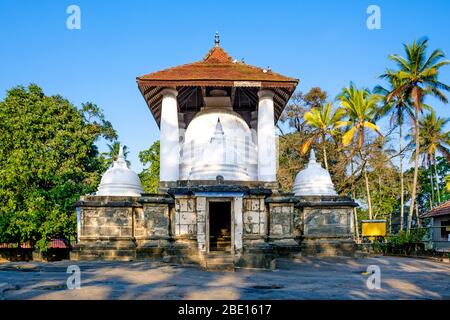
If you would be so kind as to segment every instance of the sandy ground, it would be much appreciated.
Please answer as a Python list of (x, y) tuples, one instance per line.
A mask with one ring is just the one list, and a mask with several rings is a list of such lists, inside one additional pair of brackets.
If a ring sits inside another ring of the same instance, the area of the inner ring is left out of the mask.
[[(420, 259), (389, 257), (372, 257), (370, 258), (304, 258), (293, 260), (278, 260), (276, 270), (259, 270), (241, 269), (235, 272), (205, 272), (196, 267), (185, 267), (167, 264), (154, 260), (127, 262), (82, 262), (66, 261), (50, 263), (0, 263), (0, 299), (162, 299), (166, 300), (175, 299), (450, 299), (450, 264)], [(76, 264), (81, 269), (81, 289), (67, 289), (67, 266)], [(366, 272), (369, 265), (378, 265), (381, 271), (381, 289), (368, 290), (366, 283), (369, 276)]]

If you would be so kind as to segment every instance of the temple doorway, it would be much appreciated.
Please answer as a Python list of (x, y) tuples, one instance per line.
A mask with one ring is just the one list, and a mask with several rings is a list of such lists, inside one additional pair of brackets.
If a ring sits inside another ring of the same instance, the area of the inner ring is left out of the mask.
[(231, 201), (209, 201), (209, 252), (231, 252), (231, 245), (232, 241), (231, 234), (232, 236), (231, 219)]

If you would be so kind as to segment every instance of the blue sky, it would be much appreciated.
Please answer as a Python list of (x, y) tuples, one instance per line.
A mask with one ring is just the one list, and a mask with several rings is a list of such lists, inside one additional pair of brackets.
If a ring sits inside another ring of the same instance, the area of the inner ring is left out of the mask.
[[(139, 151), (148, 148), (159, 135), (156, 124), (137, 88), (135, 77), (161, 69), (201, 59), (213, 44), (215, 31), (220, 31), (221, 45), (236, 59), (245, 58), (246, 63), (263, 67), (270, 66), (274, 71), (300, 79), (299, 90), (306, 91), (313, 86), (320, 86), (333, 98), (342, 87), (353, 81), (359, 86), (371, 87), (382, 82), (377, 78), (390, 64), (387, 57), (390, 53), (402, 53), (402, 44), (424, 36), (430, 39), (430, 48), (440, 48), (450, 55), (450, 0), (415, 1), (409, 0), (383, 1), (377, 0), (305, 1), (160, 1), (40, 0), (0, 0), (0, 100), (7, 90), (16, 85), (33, 82), (43, 87), (46, 94), (61, 94), (78, 106), (83, 102), (90, 101), (99, 105), (119, 133), (119, 139), (128, 146), (133, 169), (139, 171), (142, 167), (137, 157)], [(376, 3), (381, 9), (381, 30), (370, 30), (366, 27), (367, 7)], [(70, 30), (66, 28), (67, 8), (72, 3), (81, 8), (81, 30)], [(440, 115), (450, 116), (450, 106), (429, 100)], [(450, 84), (450, 67), (443, 69), (441, 81)]]

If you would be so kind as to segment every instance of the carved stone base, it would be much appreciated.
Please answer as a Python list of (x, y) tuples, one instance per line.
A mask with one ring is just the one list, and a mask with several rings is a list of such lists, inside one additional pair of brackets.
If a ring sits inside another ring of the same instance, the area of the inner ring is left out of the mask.
[(351, 239), (337, 239), (324, 238), (320, 239), (304, 239), (301, 246), (301, 251), (302, 255), (306, 256), (310, 255), (311, 256), (355, 256), (356, 252), (356, 246), (355, 242)]
[(70, 260), (110, 260), (131, 261), (136, 259), (136, 245), (132, 241), (121, 240), (117, 241), (83, 241), (75, 245), (70, 255)]
[(160, 258), (168, 254), (168, 252), (171, 246), (169, 239), (153, 239), (149, 240), (140, 240), (136, 241), (137, 247), (136, 251), (136, 255), (137, 259)]

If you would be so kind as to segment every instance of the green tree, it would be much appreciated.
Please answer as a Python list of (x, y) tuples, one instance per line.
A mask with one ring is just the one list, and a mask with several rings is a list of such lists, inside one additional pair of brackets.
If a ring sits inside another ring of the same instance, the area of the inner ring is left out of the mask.
[(369, 214), (369, 218), (372, 219), (372, 208), (369, 183), (367, 171), (367, 160), (366, 155), (363, 154), (363, 150), (366, 134), (366, 129), (369, 129), (382, 136), (382, 135), (374, 121), (378, 108), (377, 104), (380, 99), (378, 95), (371, 94), (367, 89), (357, 89), (352, 83), (349, 87), (345, 87), (342, 92), (338, 97), (341, 105), (345, 110), (349, 120), (345, 121), (340, 121), (337, 125), (337, 127), (347, 126), (347, 130), (342, 137), (342, 144), (345, 146), (349, 146), (354, 139), (356, 142), (356, 151), (363, 163), (362, 168), (366, 186), (367, 198)]
[[(423, 165), (427, 165), (429, 169), (429, 175), (432, 195), (431, 200), (432, 206), (441, 202), (440, 197), (440, 186), (439, 188), (440, 181), (437, 172), (436, 152), (439, 152), (449, 160), (450, 158), (450, 152), (449, 148), (450, 144), (450, 132), (444, 130), (444, 127), (449, 123), (450, 118), (444, 118), (437, 116), (434, 110), (424, 116), (419, 122), (419, 139), (421, 148), (419, 157), (423, 157)], [(436, 186), (436, 198), (434, 194), (434, 186)]]
[(427, 95), (435, 96), (443, 102), (448, 103), (447, 99), (442, 90), (450, 92), (450, 87), (442, 82), (438, 81), (440, 68), (450, 63), (448, 60), (442, 60), (446, 57), (441, 50), (434, 50), (428, 58), (426, 54), (428, 43), (428, 39), (423, 39), (404, 46), (406, 58), (399, 55), (390, 55), (389, 58), (397, 64), (398, 69), (394, 71), (389, 69), (382, 77), (386, 78), (395, 77), (400, 84), (388, 94), (387, 99), (389, 101), (394, 97), (407, 97), (412, 100), (414, 108), (414, 123), (415, 145), (415, 167), (413, 181), (413, 188), (411, 196), (411, 204), (409, 213), (408, 230), (411, 230), (411, 224), (414, 211), (418, 177), (420, 145), (419, 136), (419, 116), (422, 110), (424, 98)]
[[(298, 171), (304, 168), (304, 164), (308, 162), (307, 157), (300, 151), (308, 139), (309, 139), (316, 133), (314, 128), (308, 125), (304, 117), (306, 112), (311, 109), (319, 108), (326, 102), (327, 96), (326, 92), (317, 87), (313, 87), (305, 94), (299, 92), (294, 94), (282, 115), (279, 123), (288, 124), (287, 129), (279, 127), (281, 133), (280, 137), (279, 152), (279, 165), (277, 174), (279, 183), (282, 190), (291, 191), (293, 182)], [(324, 151), (326, 152), (327, 158), (327, 164), (333, 179), (338, 184), (337, 189), (345, 191), (345, 186), (341, 189), (340, 182), (345, 182), (345, 169), (342, 162), (343, 155), (333, 142), (326, 140), (325, 139), (325, 150), (322, 144), (318, 145), (319, 141), (315, 140), (310, 144), (316, 148), (316, 155), (320, 158), (325, 159)]]
[[(379, 111), (381, 117), (390, 113), (390, 122), (391, 130), (398, 126), (399, 130), (399, 146), (398, 150), (399, 162), (400, 188), (400, 221), (404, 221), (404, 198), (405, 192), (403, 168), (403, 159), (405, 151), (403, 145), (403, 126), (405, 122), (405, 117), (413, 121), (414, 121), (414, 112), (411, 101), (403, 95), (398, 95), (388, 100), (389, 93), (398, 88), (401, 84), (398, 78), (392, 72), (388, 72), (385, 76), (389, 82), (390, 87), (387, 89), (381, 86), (375, 86), (374, 92), (383, 96), (384, 98), (384, 103)], [(400, 226), (400, 230), (403, 230), (403, 222)]]
[(341, 108), (336, 109), (333, 113), (333, 106), (331, 102), (329, 102), (325, 105), (320, 105), (319, 107), (315, 107), (310, 111), (305, 113), (304, 118), (308, 125), (313, 128), (311, 135), (302, 146), (301, 154), (305, 154), (309, 149), (312, 142), (320, 139), (321, 141), (324, 162), (326, 170), (329, 170), (326, 148), (326, 141), (328, 137), (335, 139), (336, 135), (339, 133), (336, 127), (345, 114), (345, 110)]
[(158, 189), (159, 176), (160, 162), (160, 140), (156, 140), (149, 149), (139, 152), (139, 159), (143, 165), (148, 167), (143, 169), (143, 171), (139, 175), (143, 188), (146, 193), (157, 193)]
[(368, 146), (368, 162), (372, 170), (369, 174), (369, 178), (374, 219), (389, 219), (389, 214), (396, 211), (399, 203), (398, 198), (398, 193), (400, 178), (399, 172), (392, 162), (393, 155), (395, 151), (389, 148), (389, 137), (384, 138), (378, 137), (375, 141)]
[(0, 102), (0, 241), (22, 243), (29, 240), (44, 252), (47, 248), (49, 240), (54, 237), (75, 235), (76, 229), (74, 204), (82, 194), (93, 192), (99, 183), (101, 164), (98, 157), (98, 150), (95, 143), (101, 136), (111, 141), (117, 137), (111, 123), (105, 120), (102, 111), (95, 104), (87, 103), (78, 109), (61, 96), (46, 96), (39, 86), (32, 84), (27, 88), (19, 86), (7, 91), (5, 99)]
[[(282, 114), (280, 119), (282, 123), (288, 123), (290, 129), (294, 131), (303, 133), (307, 130), (305, 127), (306, 123), (304, 119), (304, 114), (309, 110), (313, 108), (318, 108), (326, 102), (327, 97), (327, 93), (318, 87), (312, 87), (305, 95), (301, 92), (296, 92), (291, 98), (289, 103), (286, 107)], [(282, 133), (283, 131), (279, 126), (279, 128)]]

